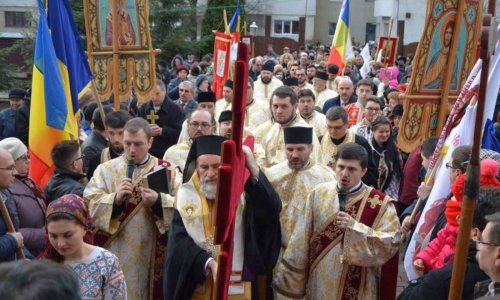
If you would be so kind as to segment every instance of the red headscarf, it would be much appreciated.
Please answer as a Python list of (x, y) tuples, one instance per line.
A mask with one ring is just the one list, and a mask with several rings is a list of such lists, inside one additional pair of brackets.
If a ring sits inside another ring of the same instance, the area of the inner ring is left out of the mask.
[[(83, 199), (79, 196), (74, 194), (68, 194), (70, 195), (65, 195), (51, 202), (48, 206), (46, 212), (46, 220), (48, 220), (50, 216), (57, 214), (65, 214), (71, 216), (76, 219), (76, 221), (86, 228), (86, 232), (83, 239), (85, 243), (91, 244), (93, 243), (92, 232), (92, 220)], [(59, 254), (53, 247), (46, 234), (46, 243), (44, 251), (40, 254), (39, 258), (52, 260), (58, 262), (64, 262), (64, 257)]]

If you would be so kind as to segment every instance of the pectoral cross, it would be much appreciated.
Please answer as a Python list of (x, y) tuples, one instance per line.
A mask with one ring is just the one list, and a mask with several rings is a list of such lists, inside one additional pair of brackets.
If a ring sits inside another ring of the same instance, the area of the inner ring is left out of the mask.
[(150, 123), (151, 124), (155, 124), (156, 120), (159, 119), (159, 116), (155, 114), (155, 112), (152, 108), (150, 111), (150, 114), (146, 116)]

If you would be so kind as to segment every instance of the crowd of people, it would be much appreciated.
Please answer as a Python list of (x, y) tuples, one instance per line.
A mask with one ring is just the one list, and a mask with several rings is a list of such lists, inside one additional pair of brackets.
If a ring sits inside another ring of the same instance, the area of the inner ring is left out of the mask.
[[(61, 141), (50, 151), (55, 173), (44, 187), (39, 187), (31, 178), (28, 134), (30, 97), (29, 89), (14, 89), (9, 93), (10, 107), (0, 113), (0, 193), (7, 215), (0, 213), (0, 299), (212, 299), (217, 278), (219, 247), (214, 243), (217, 192), (228, 188), (228, 182), (219, 181), (222, 143), (232, 136), (232, 107), (235, 85), (230, 79), (225, 82), (220, 100), (212, 90), (213, 61), (209, 53), (199, 60), (193, 52), (186, 56), (176, 55), (169, 64), (163, 60), (158, 61), (156, 85), (149, 102), (139, 103), (133, 95), (116, 110), (112, 109), (113, 99), (105, 101), (101, 112), (91, 91), (81, 96), (78, 115), (80, 134), (78, 141)], [(255, 137), (254, 149), (243, 146), (249, 175), (235, 213), (232, 271), (228, 289), (229, 299), (394, 299), (398, 265), (405, 252), (404, 237), (413, 231), (424, 206), (415, 207), (418, 197), (426, 201), (433, 188), (423, 180), (439, 138), (430, 137), (410, 153), (403, 153), (398, 146), (399, 122), (403, 114), (402, 100), (411, 71), (411, 58), (399, 57), (393, 67), (371, 61), (369, 73), (363, 74), (364, 59), (357, 51), (340, 72), (337, 65), (328, 63), (328, 49), (321, 45), (291, 50), (286, 46), (280, 55), (273, 51), (250, 59), (243, 135)], [(463, 294), (463, 299), (483, 299), (500, 296), (500, 154), (489, 150), (481, 150), (481, 185), (473, 219)], [(421, 275), (397, 295), (398, 299), (447, 299), (457, 239), (465, 177), (472, 146), (460, 146), (454, 150), (448, 165), (451, 194), (441, 210), (428, 243), (415, 257), (413, 267)], [(418, 211), (416, 219), (411, 218), (413, 210)]]

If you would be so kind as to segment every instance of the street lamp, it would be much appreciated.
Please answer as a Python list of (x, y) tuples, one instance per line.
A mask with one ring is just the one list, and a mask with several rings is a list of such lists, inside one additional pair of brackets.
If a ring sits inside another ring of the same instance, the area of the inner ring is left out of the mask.
[(255, 36), (257, 32), (258, 28), (258, 26), (254, 20), (250, 26), (249, 25), (250, 30), (250, 34), (253, 36)]

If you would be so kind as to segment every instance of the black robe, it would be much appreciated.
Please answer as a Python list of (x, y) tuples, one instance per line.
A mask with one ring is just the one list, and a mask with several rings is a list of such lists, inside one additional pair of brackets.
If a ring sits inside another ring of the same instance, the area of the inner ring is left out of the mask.
[[(184, 115), (179, 106), (165, 98), (161, 106), (161, 107), (156, 114), (159, 118), (156, 122), (157, 125), (162, 128), (162, 134), (154, 137), (152, 146), (149, 153), (158, 158), (162, 159), (165, 152), (171, 146), (176, 144), (182, 128), (182, 124), (184, 120)], [(139, 108), (138, 115), (147, 120), (147, 117), (154, 108), (152, 101), (144, 104)]]
[[(245, 216), (244, 266), (248, 268), (254, 276), (261, 275), (266, 275), (271, 273), (277, 261), (281, 245), (281, 235), (279, 218), (281, 207), (281, 201), (278, 195), (264, 174), (260, 171), (258, 182), (250, 178), (244, 186), (246, 203)], [(173, 299), (178, 300), (190, 299), (197, 285), (203, 283), (205, 279), (204, 272), (205, 263), (210, 257), (207, 252), (196, 244), (186, 231), (180, 213), (175, 210), (169, 232), (168, 244), (164, 272), (164, 299), (169, 300)]]

